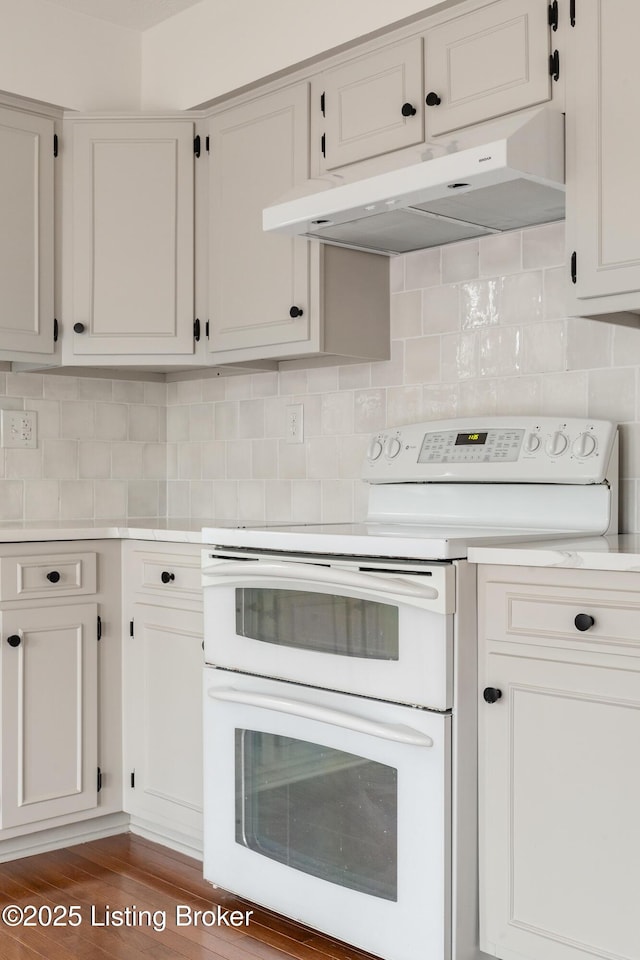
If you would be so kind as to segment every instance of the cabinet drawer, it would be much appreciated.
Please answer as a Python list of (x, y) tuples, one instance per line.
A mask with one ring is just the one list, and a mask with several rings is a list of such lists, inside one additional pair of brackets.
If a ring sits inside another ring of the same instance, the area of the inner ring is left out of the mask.
[(555, 646), (568, 646), (600, 644), (632, 647), (634, 655), (640, 654), (640, 601), (637, 594), (625, 591), (610, 591), (567, 586), (554, 588), (547, 585), (536, 586), (519, 583), (494, 583), (487, 585), (484, 629), (489, 639), (498, 641), (550, 643)]
[(164, 597), (169, 605), (175, 597), (200, 602), (202, 594), (199, 552), (192, 556), (168, 553), (158, 554), (142, 552), (135, 552), (132, 559), (132, 587), (135, 592), (154, 596), (156, 604)]
[(94, 594), (96, 590), (96, 553), (74, 553), (16, 557), (0, 557), (0, 601), (48, 599), (58, 597)]

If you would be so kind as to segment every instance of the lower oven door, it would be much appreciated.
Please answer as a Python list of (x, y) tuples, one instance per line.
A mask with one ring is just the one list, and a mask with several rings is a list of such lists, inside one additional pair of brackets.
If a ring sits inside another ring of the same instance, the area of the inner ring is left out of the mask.
[(204, 876), (214, 884), (389, 960), (413, 960), (420, 956), (443, 960), (450, 956), (450, 716), (419, 709), (204, 668), (205, 739), (205, 825)]

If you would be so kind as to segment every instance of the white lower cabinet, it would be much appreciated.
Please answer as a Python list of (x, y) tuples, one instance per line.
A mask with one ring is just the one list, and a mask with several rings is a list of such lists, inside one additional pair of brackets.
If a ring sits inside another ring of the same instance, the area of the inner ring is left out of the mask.
[(568, 960), (638, 956), (637, 865), (640, 860), (640, 772), (636, 761), (640, 739), (640, 583), (639, 574), (482, 567), (479, 574), (480, 618), (480, 947), (486, 953), (509, 960)]
[(75, 543), (8, 544), (0, 549), (0, 859), (30, 849), (27, 836), (47, 829), (64, 828), (75, 822), (121, 811), (121, 704), (119, 684), (121, 640), (119, 630), (119, 544), (83, 541), (80, 547)]
[(201, 692), (203, 657), (202, 647), (203, 635), (200, 578), (200, 549), (194, 545), (126, 543), (125, 550), (124, 726), (124, 808), (131, 816), (131, 826), (134, 831), (200, 857), (202, 849), (202, 715)]
[(97, 778), (97, 666), (98, 662), (97, 605), (93, 603), (10, 611), (1, 615), (3, 641), (0, 651), (2, 678), (1, 722), (2, 726), (2, 802), (0, 826), (5, 828), (98, 806)]

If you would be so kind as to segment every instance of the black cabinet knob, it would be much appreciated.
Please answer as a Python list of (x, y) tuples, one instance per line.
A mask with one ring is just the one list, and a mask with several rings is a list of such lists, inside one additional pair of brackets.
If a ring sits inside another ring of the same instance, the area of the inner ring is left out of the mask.
[(441, 104), (441, 99), (436, 92), (431, 91), (427, 94), (426, 99), (426, 104), (429, 106), (437, 106)]
[(161, 574), (161, 579), (164, 584), (166, 584), (175, 580), (175, 574), (164, 570)]
[(574, 623), (576, 628), (582, 632), (586, 631), (592, 627), (595, 623), (594, 617), (588, 614), (581, 613), (575, 616)]
[(8, 644), (12, 647), (18, 647), (21, 643), (21, 637), (18, 635), (12, 635), (7, 638)]
[(60, 572), (53, 570), (46, 574), (46, 577), (48, 581), (54, 584), (59, 582), (61, 578)]
[(415, 116), (417, 111), (415, 107), (409, 102), (405, 102), (402, 106), (401, 110), (402, 116), (406, 118), (408, 117)]
[(497, 702), (502, 696), (502, 692), (500, 689), (492, 687), (488, 687), (483, 690), (483, 697), (486, 702), (491, 704)]
[(86, 328), (84, 323), (80, 322), (78, 322), (74, 324), (73, 328), (75, 332), (79, 334), (84, 333)]
[(303, 310), (295, 305), (290, 308), (289, 314), (291, 318), (297, 318), (303, 315)]

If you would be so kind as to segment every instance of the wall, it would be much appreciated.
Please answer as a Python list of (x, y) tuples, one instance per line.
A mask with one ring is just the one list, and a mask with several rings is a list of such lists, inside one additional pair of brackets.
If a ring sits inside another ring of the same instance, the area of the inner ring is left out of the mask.
[(153, 517), (164, 514), (166, 507), (166, 385), (162, 383), (95, 379), (20, 373), (0, 373), (0, 408), (36, 411), (39, 444), (34, 450), (0, 449), (0, 521), (52, 521), (75, 519), (108, 519)]
[(142, 109), (186, 109), (223, 95), (242, 86), (316, 56), (325, 51), (415, 14), (437, 7), (452, 6), (455, 0), (378, 0), (278, 0), (204, 0), (199, 4), (146, 31), (142, 39)]
[(0, 91), (72, 109), (85, 110), (95, 109), (134, 110), (140, 107), (140, 33), (82, 15), (42, 0), (0, 0)]
[[(369, 434), (382, 428), (418, 420), (473, 414), (544, 414), (614, 419), (622, 424), (622, 530), (640, 531), (637, 503), (640, 479), (640, 328), (579, 319), (565, 319), (564, 299), (568, 274), (564, 259), (563, 223), (407, 255), (392, 261), (392, 358), (389, 362), (351, 365), (168, 384), (168, 514), (209, 519), (336, 521), (362, 517), (365, 504), (365, 486), (358, 478)], [(305, 443), (293, 446), (284, 442), (285, 406), (293, 401), (304, 403)]]

